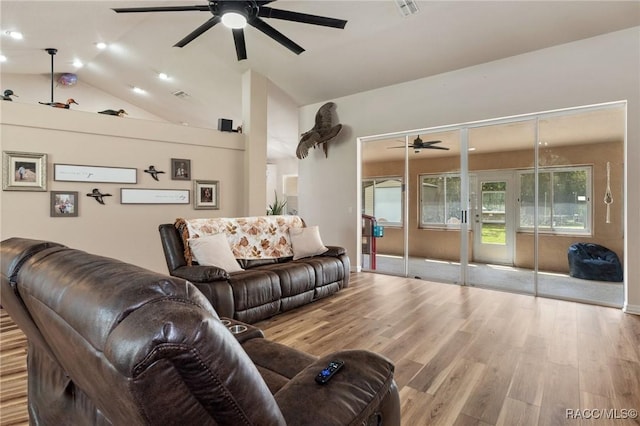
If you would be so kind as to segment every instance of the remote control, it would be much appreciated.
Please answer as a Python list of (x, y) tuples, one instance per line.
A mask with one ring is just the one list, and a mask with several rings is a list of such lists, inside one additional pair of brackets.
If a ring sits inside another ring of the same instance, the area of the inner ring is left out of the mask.
[(327, 366), (319, 372), (317, 376), (315, 377), (315, 381), (320, 384), (326, 384), (336, 373), (344, 364), (344, 362), (339, 360), (335, 360), (329, 362)]

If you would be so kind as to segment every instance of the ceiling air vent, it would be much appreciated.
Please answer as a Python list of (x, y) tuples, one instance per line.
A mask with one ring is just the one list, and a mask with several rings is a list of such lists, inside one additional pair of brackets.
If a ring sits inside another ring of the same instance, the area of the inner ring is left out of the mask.
[(179, 90), (171, 93), (178, 98), (182, 98), (182, 99), (186, 98), (190, 96), (189, 94), (182, 90)]
[(405, 17), (415, 14), (419, 11), (417, 4), (414, 0), (394, 0), (402, 16)]

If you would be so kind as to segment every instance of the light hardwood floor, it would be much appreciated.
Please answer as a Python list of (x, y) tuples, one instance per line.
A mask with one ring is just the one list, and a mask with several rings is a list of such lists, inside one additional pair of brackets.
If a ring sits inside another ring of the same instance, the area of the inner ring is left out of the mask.
[[(624, 418), (630, 409), (640, 409), (640, 317), (625, 314), (616, 309), (481, 289), (366, 273), (352, 274), (352, 285), (334, 296), (256, 324), (271, 339), (319, 356), (344, 348), (361, 348), (378, 352), (393, 360), (396, 366), (396, 379), (401, 397), (403, 425), (617, 425), (640, 424), (639, 419), (567, 419), (567, 409), (585, 417), (611, 415)], [(21, 353), (4, 340), (14, 331), (2, 322), (2, 425), (10, 425), (20, 411), (27, 415), (23, 395), (27, 379), (10, 360), (19, 358)], [(5, 392), (5, 376), (15, 375), (11, 383), (22, 380), (23, 386), (14, 385)], [(5, 421), (5, 411), (13, 416)]]

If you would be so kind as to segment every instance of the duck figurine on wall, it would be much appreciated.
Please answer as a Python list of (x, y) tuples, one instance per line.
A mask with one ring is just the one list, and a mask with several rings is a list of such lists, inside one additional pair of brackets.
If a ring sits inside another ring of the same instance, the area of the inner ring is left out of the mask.
[(100, 111), (97, 113), (108, 115), (123, 117), (124, 115), (128, 115), (128, 113), (123, 109), (116, 110), (110, 109), (105, 109), (107, 110)]
[(5, 89), (2, 99), (6, 101), (12, 101), (14, 100), (10, 97), (13, 96), (19, 97), (10, 89), (7, 89), (6, 91)]
[(103, 197), (112, 196), (110, 193), (102, 194), (98, 188), (94, 188), (91, 193), (86, 194), (86, 196), (91, 197), (92, 197), (100, 204), (105, 205), (105, 203)]
[(149, 168), (144, 170), (144, 172), (151, 174), (152, 178), (157, 181), (159, 181), (158, 176), (158, 174), (162, 174), (166, 172), (162, 171), (157, 171), (153, 165), (150, 165)]
[(48, 105), (52, 107), (66, 109), (70, 109), (70, 104), (74, 104), (79, 105), (73, 98), (69, 98), (66, 103), (56, 102), (50, 102), (46, 103), (40, 102), (39, 103), (44, 105)]

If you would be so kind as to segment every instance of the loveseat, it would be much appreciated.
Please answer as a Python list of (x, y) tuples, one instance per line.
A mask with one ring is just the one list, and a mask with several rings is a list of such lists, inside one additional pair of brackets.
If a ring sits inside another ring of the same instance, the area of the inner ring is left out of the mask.
[[(159, 228), (162, 245), (170, 275), (189, 280), (206, 296), (220, 315), (249, 323), (253, 323), (331, 295), (349, 285), (350, 261), (344, 248), (335, 246), (324, 246), (317, 227), (307, 227), (299, 216), (261, 216), (259, 217), (199, 219), (178, 219), (172, 224), (161, 224)], [(211, 239), (226, 238), (226, 247), (219, 247), (205, 265), (195, 259), (192, 244)], [(232, 256), (227, 262), (216, 262), (224, 256)]]
[[(116, 260), (90, 254), (51, 242), (11, 237), (0, 244), (0, 283), (2, 306), (28, 337), (28, 406), (31, 425), (212, 425), (400, 425), (398, 392), (393, 378), (393, 366), (388, 360), (371, 352), (358, 350), (336, 352), (320, 359), (264, 338), (257, 328), (219, 317), (203, 294), (188, 281), (153, 272)], [(327, 384), (317, 384), (314, 378), (330, 360), (344, 360), (344, 366)]]

